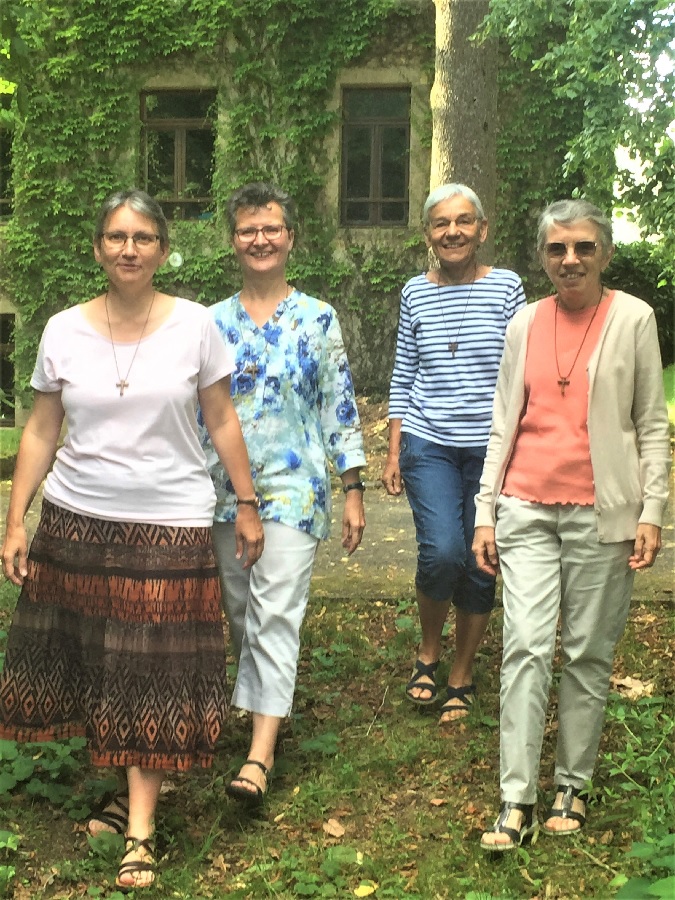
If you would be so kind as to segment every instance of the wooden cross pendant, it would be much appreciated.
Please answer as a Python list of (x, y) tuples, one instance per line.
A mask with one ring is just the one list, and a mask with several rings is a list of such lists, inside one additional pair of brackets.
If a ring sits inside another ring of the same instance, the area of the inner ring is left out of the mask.
[(565, 389), (570, 383), (569, 379), (568, 379), (563, 376), (560, 377), (557, 382), (561, 390), (561, 394), (564, 398), (565, 394)]
[(124, 391), (129, 385), (129, 384), (126, 380), (121, 378), (119, 382), (115, 384), (117, 388), (118, 386), (120, 393), (120, 397), (122, 397), (124, 393)]
[(458, 348), (458, 341), (454, 341), (449, 343), (448, 347), (451, 352), (452, 356), (454, 357), (456, 352)]

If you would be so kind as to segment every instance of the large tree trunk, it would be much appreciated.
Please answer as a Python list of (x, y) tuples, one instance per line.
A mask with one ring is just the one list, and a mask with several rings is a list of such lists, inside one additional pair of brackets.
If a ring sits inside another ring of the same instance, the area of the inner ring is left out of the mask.
[[(431, 93), (433, 125), (430, 189), (449, 182), (461, 182), (472, 188), (481, 200), (491, 227), (495, 221), (496, 181), (497, 63), (497, 46), (495, 41), (478, 44), (469, 40), (476, 31), (488, 11), (489, 0), (434, 0), (436, 8), (436, 43), (435, 78)], [(489, 233), (483, 252), (483, 261), (489, 264), (494, 256), (494, 241)]]

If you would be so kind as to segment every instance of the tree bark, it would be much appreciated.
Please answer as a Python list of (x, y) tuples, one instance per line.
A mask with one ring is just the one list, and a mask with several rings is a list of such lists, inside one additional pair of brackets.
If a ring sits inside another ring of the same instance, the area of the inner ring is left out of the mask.
[[(459, 182), (471, 187), (481, 199), (490, 227), (495, 223), (496, 188), (497, 60), (497, 41), (478, 43), (469, 41), (488, 12), (489, 0), (434, 0), (436, 11), (436, 43), (435, 78), (430, 97), (433, 127), (430, 189), (449, 182)], [(494, 255), (494, 241), (490, 232), (483, 250), (483, 262), (490, 264)]]

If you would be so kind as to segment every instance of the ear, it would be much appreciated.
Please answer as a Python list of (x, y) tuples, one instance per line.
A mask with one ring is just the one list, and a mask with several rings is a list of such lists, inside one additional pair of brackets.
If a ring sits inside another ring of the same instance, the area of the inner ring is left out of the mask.
[(158, 267), (163, 265), (169, 257), (170, 253), (170, 245), (166, 244), (168, 245), (163, 249), (161, 253), (159, 262)]
[(427, 249), (431, 249), (432, 245), (427, 229), (425, 228), (423, 232), (425, 242)]
[(93, 250), (95, 259), (97, 263), (101, 264), (101, 252), (99, 242), (95, 241), (93, 243)]
[(609, 265), (612, 259), (615, 252), (615, 247), (613, 244), (610, 249), (606, 255), (601, 267), (601, 271), (604, 271)]
[(288, 231), (289, 239), (289, 252), (293, 249), (295, 236), (295, 233), (293, 229), (289, 229)]
[(481, 222), (479, 233), (479, 242), (480, 244), (484, 243), (487, 237), (488, 233), (488, 220), (484, 218)]

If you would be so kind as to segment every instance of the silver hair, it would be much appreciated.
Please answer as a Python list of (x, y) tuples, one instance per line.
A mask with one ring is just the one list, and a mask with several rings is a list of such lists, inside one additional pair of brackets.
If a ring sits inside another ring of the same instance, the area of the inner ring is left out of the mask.
[(97, 216), (94, 239), (99, 247), (107, 223), (111, 215), (119, 208), (126, 206), (135, 212), (153, 221), (158, 231), (160, 240), (160, 246), (164, 251), (169, 245), (169, 233), (167, 221), (159, 203), (147, 193), (138, 189), (130, 189), (128, 190), (115, 192), (106, 199), (102, 205)]
[(476, 193), (466, 185), (458, 183), (448, 183), (440, 186), (434, 189), (428, 196), (423, 208), (423, 223), (424, 227), (429, 226), (430, 214), (431, 210), (438, 204), (443, 201), (459, 195), (464, 197), (470, 201), (474, 207), (477, 217), (481, 221), (485, 219), (485, 216), (482, 204)]
[(590, 221), (596, 225), (600, 242), (605, 253), (609, 252), (613, 246), (612, 226), (611, 222), (598, 207), (586, 200), (580, 199), (568, 199), (551, 203), (541, 214), (538, 221), (537, 244), (537, 249), (540, 254), (543, 250), (550, 228), (555, 224), (572, 225), (580, 221)]

